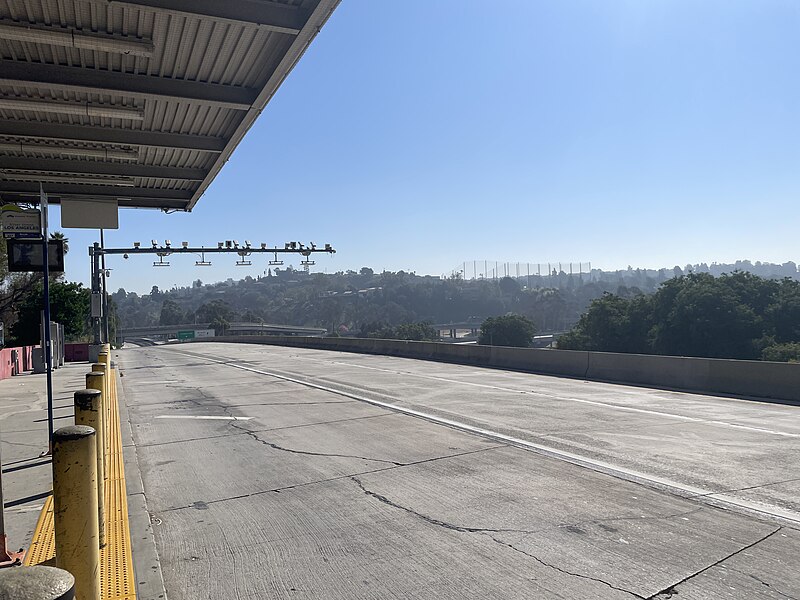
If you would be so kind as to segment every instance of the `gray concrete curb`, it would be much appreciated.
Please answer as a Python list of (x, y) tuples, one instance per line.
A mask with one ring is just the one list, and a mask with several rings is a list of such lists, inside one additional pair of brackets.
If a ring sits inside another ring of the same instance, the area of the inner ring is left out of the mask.
[[(137, 600), (166, 600), (167, 596), (149, 512), (147, 506), (143, 483), (129, 419), (122, 380), (117, 376), (117, 390), (125, 472), (133, 564), (136, 580)], [(116, 373), (120, 372), (121, 367), (117, 359), (116, 364)], [(111, 352), (117, 358), (116, 350)]]

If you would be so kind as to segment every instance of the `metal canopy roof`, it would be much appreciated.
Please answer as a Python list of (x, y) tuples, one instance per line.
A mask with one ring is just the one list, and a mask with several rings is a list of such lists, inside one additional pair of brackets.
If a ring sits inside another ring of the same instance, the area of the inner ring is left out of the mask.
[(191, 210), (341, 0), (0, 0), (0, 197), (4, 201), (36, 202), (41, 182), (52, 201), (68, 198), (119, 200), (120, 206)]

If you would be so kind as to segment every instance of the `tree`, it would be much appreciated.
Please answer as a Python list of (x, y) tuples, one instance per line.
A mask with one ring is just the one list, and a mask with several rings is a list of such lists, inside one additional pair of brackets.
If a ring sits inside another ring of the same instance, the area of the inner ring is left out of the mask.
[(520, 286), (518, 282), (514, 279), (507, 276), (500, 279), (498, 284), (502, 293), (512, 297), (516, 297), (520, 292)]
[(586, 350), (616, 352), (645, 353), (649, 351), (648, 334), (650, 327), (650, 315), (649, 298), (641, 295), (626, 299), (614, 294), (606, 293), (601, 298), (593, 300), (587, 312), (582, 315), (577, 325), (569, 332), (558, 339), (558, 349)]
[(420, 341), (435, 341), (439, 339), (438, 331), (432, 327), (430, 323), (425, 322), (413, 323), (402, 324), (395, 327), (393, 339)]
[(786, 343), (784, 344), (776, 344), (765, 348), (762, 354), (762, 359), (766, 361), (785, 362), (800, 362), (800, 343)]
[(66, 255), (69, 250), (69, 239), (65, 237), (64, 233), (59, 231), (54, 232), (50, 233), (50, 240), (61, 240), (63, 243), (64, 254)]
[(228, 320), (218, 315), (210, 322), (210, 327), (214, 329), (216, 336), (224, 335), (226, 331), (230, 324)]
[(370, 268), (365, 266), (360, 269), (359, 274), (363, 276), (373, 276), (374, 274), (374, 270)]
[(229, 304), (220, 299), (216, 299), (211, 302), (202, 304), (195, 313), (196, 318), (198, 322), (206, 322), (210, 323), (216, 320), (221, 320), (226, 322), (226, 327), (232, 318), (233, 320), (234, 313)]
[(183, 310), (180, 307), (174, 300), (168, 298), (163, 302), (160, 314), (159, 323), (161, 325), (176, 325), (184, 323), (185, 317)]
[(479, 344), (488, 345), (518, 347), (529, 347), (537, 328), (529, 318), (519, 315), (506, 315), (486, 319), (481, 326)]
[[(50, 284), (51, 320), (60, 323), (64, 326), (66, 338), (75, 339), (80, 339), (88, 334), (88, 325), (87, 320), (90, 313), (91, 298), (90, 291), (78, 283), (54, 282)], [(11, 336), (17, 345), (32, 345), (40, 342), (40, 334), (41, 312), (43, 308), (43, 285), (41, 280), (23, 296), (17, 307), (17, 320), (11, 327)]]

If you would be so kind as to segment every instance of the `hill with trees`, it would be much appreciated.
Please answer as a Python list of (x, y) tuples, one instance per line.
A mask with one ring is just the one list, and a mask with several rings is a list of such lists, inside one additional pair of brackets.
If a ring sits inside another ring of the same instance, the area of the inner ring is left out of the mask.
[(459, 274), (446, 278), (419, 275), (405, 271), (376, 273), (369, 268), (332, 274), (308, 273), (290, 268), (272, 271), (263, 276), (206, 284), (198, 279), (190, 286), (163, 291), (154, 286), (148, 295), (119, 290), (112, 295), (123, 328), (196, 323), (222, 330), (232, 321), (323, 327), (332, 334), (431, 340), (435, 335), (429, 324), (474, 324), (476, 329), (488, 318), (514, 314), (527, 318), (538, 333), (567, 333), (561, 340), (560, 347), (602, 350), (742, 358), (784, 357), (800, 339), (786, 330), (793, 318), (794, 289), (799, 285), (795, 263), (768, 267), (774, 273), (794, 273), (794, 278), (770, 279), (743, 273), (714, 275), (703, 272), (684, 273), (684, 269), (597, 271), (577, 274), (558, 272), (532, 279), (528, 288), (528, 277), (463, 280)]
[(558, 339), (558, 348), (566, 349), (722, 358), (778, 360), (799, 360), (800, 354), (800, 282), (787, 278), (780, 280), (767, 279), (741, 272), (714, 277), (706, 272), (669, 279), (653, 294), (639, 294), (629, 297), (608, 293), (593, 301), (587, 311), (572, 330)]

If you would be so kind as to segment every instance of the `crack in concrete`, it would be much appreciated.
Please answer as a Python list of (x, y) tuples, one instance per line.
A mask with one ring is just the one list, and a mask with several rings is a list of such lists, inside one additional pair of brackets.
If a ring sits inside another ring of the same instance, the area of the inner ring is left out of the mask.
[(533, 559), (544, 566), (551, 568), (568, 575), (598, 582), (611, 588), (631, 595), (641, 600), (645, 600), (643, 596), (616, 586), (606, 581), (586, 575), (571, 572), (544, 561), (538, 557), (517, 547), (510, 543), (500, 540), (489, 534), (496, 533), (519, 533), (530, 534), (535, 532), (526, 530), (512, 529), (499, 529), (470, 527), (452, 524), (429, 516), (397, 503), (380, 494), (366, 488), (361, 480), (356, 476), (349, 477), (367, 495), (390, 507), (404, 511), (432, 525), (461, 533), (476, 533), (485, 534), (496, 543), (502, 545)]
[(602, 579), (583, 574), (570, 571), (547, 562), (536, 556), (517, 547), (510, 543), (499, 540), (493, 536), (489, 536), (492, 540), (500, 545), (507, 547), (532, 559), (543, 566), (553, 569), (566, 575), (596, 582), (604, 585), (610, 588), (630, 595), (640, 600), (646, 600), (644, 596), (623, 588), (614, 585)]
[(785, 593), (778, 589), (773, 585), (752, 574), (753, 573), (747, 573), (739, 569), (733, 567), (727, 566), (723, 568), (725, 568), (751, 578), (768, 588), (771, 592), (775, 593), (784, 598), (791, 600), (797, 600), (797, 596), (791, 596)]
[(363, 493), (377, 500), (382, 503), (397, 509), (404, 511), (429, 523), (447, 529), (459, 532), (472, 533), (516, 533), (529, 534), (534, 532), (526, 530), (512, 529), (475, 528), (457, 525), (437, 519), (416, 511), (408, 507), (398, 504), (384, 496), (366, 488), (361, 480), (356, 475), (348, 477), (355, 483), (356, 483)]
[[(404, 465), (384, 467), (348, 474), (285, 486), (236, 495), (205, 502), (208, 505), (246, 498), (271, 493), (277, 493), (305, 487), (349, 478), (355, 476), (373, 474), (416, 465), (452, 458), (468, 455), (495, 449), (503, 446), (493, 446), (490, 447), (467, 451), (455, 454), (425, 459)], [(173, 507), (165, 509), (159, 512), (171, 512), (195, 507), (195, 503), (187, 506)]]
[(693, 573), (679, 581), (670, 585), (650, 596), (645, 600), (652, 600), (667, 599), (678, 594), (676, 588), (686, 582), (719, 565), (737, 555), (765, 541), (783, 529), (783, 526), (777, 528), (753, 542), (731, 553), (711, 564)]
[(257, 435), (255, 432), (245, 429), (233, 422), (229, 422), (230, 426), (243, 432), (260, 443), (273, 449), (294, 454), (323, 457), (336, 458), (350, 458), (389, 464), (397, 466), (405, 466), (405, 463), (382, 459), (372, 458), (361, 456), (344, 454), (307, 451), (287, 448), (266, 440)]
[(735, 492), (746, 491), (778, 485), (800, 481), (800, 477), (772, 482), (737, 488), (728, 489), (720, 491), (713, 491), (703, 494), (696, 494), (688, 497), (691, 498), (699, 498), (712, 496), (720, 494), (727, 494)]

